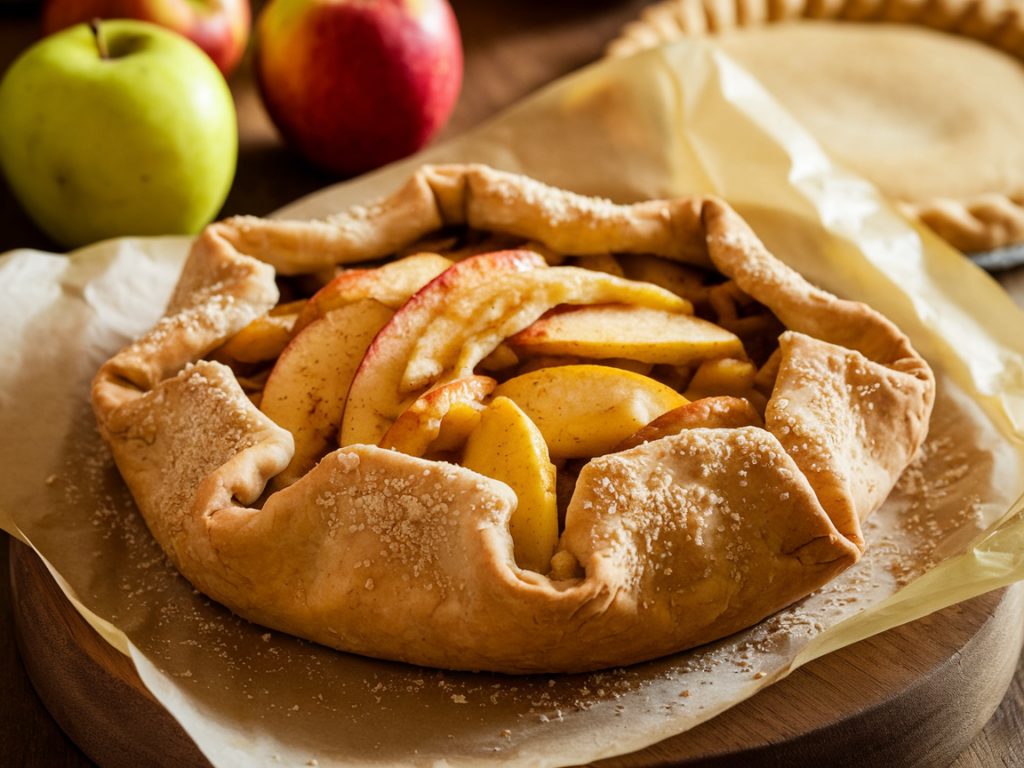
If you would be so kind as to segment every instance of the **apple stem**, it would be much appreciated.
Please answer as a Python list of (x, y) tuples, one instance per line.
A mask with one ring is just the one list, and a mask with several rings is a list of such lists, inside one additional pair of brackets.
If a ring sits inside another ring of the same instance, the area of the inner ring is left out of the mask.
[(108, 49), (101, 25), (101, 19), (95, 18), (90, 21), (90, 26), (94, 34), (101, 59), (105, 60), (110, 58)]

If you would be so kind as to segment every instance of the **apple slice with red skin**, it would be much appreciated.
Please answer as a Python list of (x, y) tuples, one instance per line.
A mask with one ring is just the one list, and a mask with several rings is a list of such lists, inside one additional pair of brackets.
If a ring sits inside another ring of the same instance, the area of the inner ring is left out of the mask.
[(440, 379), (450, 380), (468, 375), (505, 339), (525, 329), (550, 309), (563, 304), (583, 305), (617, 303), (681, 313), (692, 312), (691, 302), (653, 285), (626, 280), (610, 274), (572, 267), (552, 267), (547, 269), (502, 274), (470, 294), (463, 291), (452, 296), (442, 315), (423, 327), (400, 383), (401, 391), (408, 392), (429, 386)]
[(260, 410), (277, 424), (292, 433), (295, 443), (295, 453), (287, 468), (272, 480), (271, 489), (277, 490), (292, 484), (307, 472), (330, 450), (336, 447), (337, 434), (351, 381), (373, 339), (393, 315), (393, 311), (373, 299), (362, 299), (329, 312), (296, 335), (280, 355), (267, 380), (260, 403)]
[[(540, 257), (528, 251), (507, 251), (477, 256), (458, 263), (420, 291), (394, 317), (369, 350), (352, 384), (341, 432), (341, 444), (377, 443), (400, 415), (409, 396), (441, 383), (471, 376), (478, 364), (505, 339), (527, 327), (546, 311), (560, 304), (627, 303), (675, 312), (688, 312), (693, 306), (687, 301), (658, 287), (574, 267), (547, 267)], [(514, 268), (513, 261), (527, 269)]]
[(434, 440), (438, 438), (444, 419), (455, 404), (469, 405), (479, 410), (483, 409), (483, 401), (497, 386), (496, 380), (486, 376), (472, 376), (447, 383), (429, 391), (420, 397), (402, 413), (381, 440), (380, 447), (392, 449), (416, 457), (423, 457)]
[(544, 356), (576, 356), (589, 359), (621, 358), (645, 363), (682, 365), (713, 358), (745, 356), (742, 343), (736, 335), (710, 322), (686, 313), (669, 312), (645, 307), (606, 304), (578, 307), (558, 307), (548, 312), (527, 328), (505, 341), (521, 360)]
[(363, 298), (373, 298), (393, 310), (398, 310), (410, 297), (452, 265), (452, 261), (435, 253), (420, 253), (409, 256), (374, 269), (354, 269), (343, 272), (313, 295), (300, 313), (294, 328), (295, 333), (330, 311)]
[(407, 363), (424, 328), (445, 314), (453, 296), (474, 293), (505, 272), (546, 269), (547, 265), (541, 256), (526, 250), (510, 250), (478, 255), (456, 263), (425, 286), (408, 300), (373, 340), (352, 382), (341, 431), (341, 446), (359, 443), (378, 444), (404, 410), (404, 404), (413, 391), (399, 392), (399, 385)]
[(663, 414), (624, 440), (615, 448), (615, 452), (626, 450), (662, 438), (679, 434), (688, 429), (706, 428), (711, 429), (733, 429), (754, 426), (764, 428), (764, 423), (756, 409), (745, 399), (729, 396), (716, 396), (693, 401)]

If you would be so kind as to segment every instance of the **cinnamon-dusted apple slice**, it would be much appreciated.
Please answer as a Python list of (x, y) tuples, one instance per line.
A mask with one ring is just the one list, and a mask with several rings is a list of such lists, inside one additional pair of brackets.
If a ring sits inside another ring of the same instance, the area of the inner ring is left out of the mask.
[(213, 357), (247, 363), (257, 363), (274, 360), (288, 344), (293, 335), (296, 322), (306, 301), (304, 299), (276, 306), (254, 320), (225, 343), (214, 353)]
[(476, 428), (480, 421), (481, 413), (480, 407), (477, 403), (454, 402), (442, 419), (437, 436), (430, 444), (424, 454), (424, 458), (446, 461), (453, 458), (452, 454), (456, 454), (462, 451), (470, 433)]
[[(527, 327), (549, 309), (560, 304), (625, 303), (676, 312), (688, 311), (690, 303), (658, 287), (573, 267), (536, 268), (539, 257), (525, 250), (478, 256), (456, 264), (410, 300), (375, 340), (354, 380), (342, 427), (341, 445), (378, 442), (400, 413), (408, 396), (423, 391), (438, 382), (464, 378), (506, 338)], [(497, 271), (494, 266), (513, 258), (527, 269)]]
[(362, 299), (327, 313), (297, 334), (280, 355), (267, 380), (260, 403), (260, 410), (277, 424), (292, 433), (296, 451), (287, 469), (272, 480), (272, 489), (285, 488), (309, 471), (327, 451), (335, 447), (347, 393), (354, 374), (376, 334), (391, 319), (393, 311), (373, 299)]
[(674, 390), (648, 377), (621, 369), (598, 365), (568, 365), (541, 369), (509, 379), (494, 390), (494, 397), (504, 396), (514, 401), (538, 427), (544, 438), (552, 459), (589, 458), (612, 452), (625, 439), (666, 412), (687, 404), (688, 400)]
[[(471, 376), (447, 383), (429, 391), (419, 398), (402, 413), (381, 440), (380, 447), (396, 450), (411, 456), (421, 457), (425, 455), (432, 442), (439, 437), (444, 419), (456, 404), (465, 405), (476, 411), (484, 410), (483, 401), (497, 386), (496, 380), (486, 376)], [(461, 412), (457, 428), (464, 429), (465, 418)]]
[(495, 282), (500, 275), (511, 272), (547, 269), (546, 262), (537, 254), (525, 249), (481, 254), (456, 263), (421, 289), (401, 307), (373, 341), (355, 375), (344, 412), (340, 440), (342, 446), (359, 443), (378, 444), (403, 411), (409, 395), (415, 392), (413, 388), (401, 389), (401, 382), (406, 366), (425, 327), (452, 315), (457, 319), (463, 315), (468, 303), (470, 310), (479, 308), (471, 301), (474, 295), (487, 293), (486, 286)]
[(511, 516), (509, 526), (514, 548), (514, 557), (518, 567), (545, 574), (551, 569), (551, 560), (558, 542), (558, 515), (555, 490), (556, 470), (550, 459), (543, 435), (526, 414), (508, 397), (497, 397), (481, 414), (479, 425), (470, 433), (464, 449), (462, 465), (479, 473), (507, 484), (516, 494), (518, 503)]
[(527, 328), (508, 339), (506, 343), (521, 360), (541, 356), (577, 356), (590, 359), (622, 358), (652, 364), (688, 364), (714, 358), (744, 356), (742, 342), (736, 335), (710, 322), (689, 314), (670, 312), (643, 307), (608, 304), (580, 307), (558, 307), (548, 312)]
[(296, 333), (312, 322), (330, 311), (363, 298), (373, 298), (393, 310), (397, 310), (416, 292), (451, 266), (453, 261), (434, 253), (418, 253), (373, 269), (354, 269), (343, 272), (312, 296), (299, 316), (294, 329)]
[(701, 428), (714, 429), (732, 429), (746, 427), (764, 427), (764, 423), (760, 415), (748, 401), (739, 397), (722, 396), (709, 397), (694, 401), (665, 413), (624, 440), (616, 447), (615, 452), (626, 450), (661, 438), (679, 434), (685, 430)]

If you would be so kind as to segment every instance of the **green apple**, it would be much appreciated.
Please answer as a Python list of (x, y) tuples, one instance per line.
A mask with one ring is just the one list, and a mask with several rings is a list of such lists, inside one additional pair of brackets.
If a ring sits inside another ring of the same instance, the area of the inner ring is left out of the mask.
[(75, 26), (41, 40), (17, 58), (0, 83), (0, 164), (17, 199), (40, 228), (64, 247), (75, 247), (113, 236), (196, 233), (218, 213), (230, 189), (237, 159), (237, 127), (233, 102), (225, 80), (208, 56), (184, 37), (149, 23), (132, 20), (113, 20)]

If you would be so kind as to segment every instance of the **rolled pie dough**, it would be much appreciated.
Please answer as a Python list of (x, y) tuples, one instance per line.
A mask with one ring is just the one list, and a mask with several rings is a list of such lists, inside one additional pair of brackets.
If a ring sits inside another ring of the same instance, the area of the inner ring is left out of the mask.
[(612, 55), (623, 56), (687, 36), (707, 38), (756, 77), (820, 142), (835, 160), (877, 185), (909, 218), (922, 221), (959, 250), (972, 254), (1024, 241), (1024, 7), (1017, 3), (979, 3), (972, 0), (859, 0), (839, 3), (826, 0), (666, 0), (647, 7), (608, 48)]

